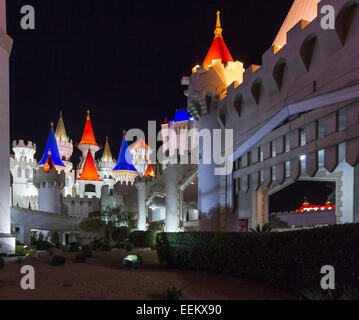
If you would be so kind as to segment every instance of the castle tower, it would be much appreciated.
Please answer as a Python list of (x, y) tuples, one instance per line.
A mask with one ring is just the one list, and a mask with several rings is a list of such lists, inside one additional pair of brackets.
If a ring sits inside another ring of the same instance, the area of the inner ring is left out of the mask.
[(132, 158), (132, 162), (137, 171), (141, 176), (145, 176), (146, 173), (149, 165), (150, 165), (150, 156), (152, 153), (152, 151), (142, 138), (130, 149), (130, 151)]
[[(218, 110), (219, 102), (226, 97), (227, 93), (243, 82), (243, 78), (244, 72), (243, 63), (234, 60), (230, 54), (223, 40), (222, 33), (222, 28), (220, 22), (220, 13), (217, 11), (217, 20), (213, 42), (207, 55), (202, 65), (194, 67), (191, 76), (182, 78), (182, 84), (189, 86), (185, 93), (188, 98), (188, 110), (191, 115), (198, 120), (198, 130), (207, 129), (211, 132), (216, 129), (223, 129), (225, 125), (221, 119), (222, 110)], [(207, 160), (210, 164), (205, 163), (200, 156), (198, 168), (198, 210), (209, 217), (200, 221), (200, 230), (204, 230), (208, 227), (203, 225), (205, 220), (210, 220), (208, 231), (215, 230), (216, 224), (216, 219), (219, 215), (219, 211), (223, 202), (217, 191), (219, 186), (223, 179), (213, 173), (216, 166), (212, 155), (212, 158)], [(199, 145), (199, 155), (203, 155), (205, 151), (202, 144)], [(169, 184), (172, 179), (169, 169), (167, 183)], [(215, 213), (212, 208), (218, 208)], [(168, 188), (170, 191), (174, 188)]]
[(189, 86), (189, 89), (185, 91), (185, 95), (189, 97), (188, 104), (188, 109), (192, 116), (198, 119), (209, 112), (210, 107), (210, 103), (218, 99), (223, 99), (227, 92), (227, 87), (233, 83), (234, 88), (243, 82), (243, 76), (244, 72), (243, 63), (238, 61), (234, 61), (222, 37), (222, 30), (220, 19), (220, 13), (218, 10), (217, 15), (217, 19), (213, 42), (201, 66), (196, 66), (192, 69), (192, 73), (191, 77), (183, 77), (181, 83)]
[(42, 164), (34, 175), (34, 179), (33, 181), (36, 188), (38, 188), (38, 207), (39, 211), (40, 211), (58, 214), (62, 214), (62, 190), (65, 184), (65, 174), (64, 170), (59, 171), (52, 157), (52, 152), (48, 149), (48, 155), (46, 160), (43, 165)]
[(68, 172), (69, 170), (62, 160), (59, 151), (53, 128), (53, 123), (51, 123), (51, 126), (46, 145), (44, 153), (42, 158), (38, 164), (38, 168), (44, 165), (48, 159), (49, 152), (50, 152), (52, 161), (53, 161), (55, 167), (58, 171), (62, 171)]
[(13, 149), (14, 155), (10, 157), (10, 169), (12, 177), (12, 191), (11, 202), (12, 206), (20, 206), (18, 207), (37, 209), (37, 202), (38, 190), (34, 186), (32, 182), (33, 178), (33, 171), (36, 166), (36, 162), (33, 155), (36, 153), (36, 144), (33, 144), (30, 140), (27, 144), (22, 140), (19, 141), (13, 141)]
[(125, 183), (126, 185), (134, 183), (135, 179), (138, 175), (138, 173), (136, 169), (133, 164), (129, 150), (128, 144), (126, 139), (125, 136), (125, 131), (123, 137), (120, 151), (117, 163), (112, 172), (111, 171), (111, 175), (115, 178), (116, 182), (120, 182), (121, 184)]
[(106, 137), (106, 141), (103, 154), (102, 157), (98, 163), (98, 166), (100, 174), (101, 179), (103, 179), (105, 183), (110, 185), (112, 186), (114, 181), (111, 177), (111, 172), (115, 166), (115, 162), (112, 156), (109, 144), (108, 137)]
[(10, 133), (9, 126), (9, 57), (12, 46), (12, 40), (6, 33), (6, 0), (0, 0), (0, 110), (1, 114), (0, 121), (0, 128), (1, 132), (0, 139), (0, 219), (0, 253), (10, 254), (15, 253), (15, 238), (11, 234), (10, 203), (10, 193), (9, 150)]
[(62, 112), (61, 110), (60, 112), (60, 116), (57, 125), (55, 133), (55, 136), (60, 155), (60, 156), (62, 160), (66, 165), (68, 167), (69, 171), (71, 171), (73, 167), (73, 165), (70, 161), (70, 157), (72, 156), (73, 150), (73, 145), (72, 141), (67, 135), (63, 119)]
[(66, 132), (63, 118), (62, 111), (60, 111), (60, 117), (59, 117), (55, 133), (55, 136), (60, 156), (61, 159), (68, 169), (68, 172), (66, 172), (65, 182), (64, 195), (69, 195), (71, 196), (73, 192), (72, 192), (74, 184), (75, 176), (75, 171), (72, 171), (73, 167), (73, 163), (69, 160), (72, 155), (73, 151), (73, 141), (69, 137)]
[(93, 159), (95, 159), (95, 153), (100, 149), (95, 139), (91, 122), (90, 116), (90, 112), (91, 111), (87, 110), (87, 116), (85, 126), (83, 133), (82, 138), (79, 144), (78, 143), (78, 148), (82, 153), (82, 157), (78, 167), (80, 169), (83, 167), (85, 159), (86, 159), (89, 148), (90, 149), (92, 156)]
[(78, 183), (79, 196), (82, 197), (86, 196), (90, 197), (94, 197), (101, 198), (101, 187), (103, 183), (103, 180), (101, 180), (99, 175), (90, 149), (88, 149), (86, 159), (80, 176), (77, 181)]

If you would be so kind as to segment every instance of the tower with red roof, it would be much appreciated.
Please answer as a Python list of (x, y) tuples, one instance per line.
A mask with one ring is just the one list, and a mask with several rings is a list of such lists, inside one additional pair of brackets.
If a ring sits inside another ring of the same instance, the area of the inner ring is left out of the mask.
[(93, 159), (95, 159), (95, 153), (100, 149), (96, 141), (94, 134), (90, 116), (90, 112), (91, 111), (87, 110), (87, 116), (83, 133), (81, 140), (78, 145), (78, 149), (82, 152), (82, 159), (79, 165), (79, 168), (83, 168), (82, 167), (87, 156), (88, 150), (90, 150), (92, 155)]

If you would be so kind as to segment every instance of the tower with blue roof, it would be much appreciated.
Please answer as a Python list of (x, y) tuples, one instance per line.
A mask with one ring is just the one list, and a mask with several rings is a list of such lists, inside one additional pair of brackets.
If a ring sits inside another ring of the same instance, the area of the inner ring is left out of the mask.
[(112, 170), (111, 174), (114, 178), (117, 181), (115, 182), (120, 181), (122, 185), (122, 183), (126, 183), (126, 186), (128, 183), (133, 184), (135, 180), (135, 179), (138, 175), (138, 173), (132, 162), (132, 158), (131, 157), (127, 140), (125, 138), (125, 130), (124, 133), (121, 146), (121, 147), (117, 163), (113, 170)]
[(50, 153), (51, 159), (57, 170), (63, 170), (66, 172), (69, 170), (61, 159), (54, 132), (53, 127), (53, 123), (51, 123), (51, 126), (46, 145), (43, 156), (39, 163), (38, 162), (38, 167), (45, 165), (45, 164), (48, 159)]

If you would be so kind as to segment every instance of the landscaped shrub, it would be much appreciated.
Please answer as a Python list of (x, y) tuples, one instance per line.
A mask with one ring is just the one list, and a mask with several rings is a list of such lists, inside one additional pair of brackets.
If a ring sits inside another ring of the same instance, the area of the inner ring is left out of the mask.
[(85, 263), (87, 260), (87, 258), (85, 254), (80, 254), (82, 253), (78, 254), (77, 254), (75, 258), (75, 262), (80, 263)]
[(176, 288), (175, 286), (171, 286), (173, 287), (169, 287), (162, 295), (164, 300), (179, 300), (181, 299), (183, 295), (181, 290)]
[(103, 238), (101, 239), (97, 239), (90, 244), (90, 247), (93, 249), (91, 250), (109, 251), (113, 248), (112, 247), (108, 239)]
[(0, 258), (0, 269), (2, 269), (4, 267), (5, 263), (4, 259), (1, 257)]
[(39, 240), (37, 240), (33, 242), (32, 245), (35, 245), (38, 251), (39, 250), (47, 250), (55, 246), (51, 243), (47, 241)]
[(128, 239), (129, 235), (129, 228), (126, 226), (121, 226), (113, 230), (112, 235), (112, 239), (117, 242), (121, 242), (127, 239)]
[(66, 260), (66, 258), (62, 256), (53, 256), (52, 261), (52, 265), (55, 266), (60, 266), (65, 264)]
[(340, 292), (347, 288), (359, 288), (359, 251), (357, 247), (359, 240), (359, 224), (344, 224), (308, 230), (274, 233), (218, 233), (200, 232), (178, 233), (160, 233), (157, 237), (157, 247), (159, 260), (173, 267), (201, 270), (214, 272), (241, 277), (275, 286), (298, 295), (310, 292), (314, 295), (317, 292), (321, 293), (320, 281), (323, 276), (320, 272), (323, 265), (332, 265), (335, 269), (336, 291)]
[(71, 243), (70, 244), (69, 251), (72, 252), (77, 252), (79, 251), (79, 247), (78, 243), (74, 242), (73, 242)]
[(156, 244), (156, 238), (157, 234), (161, 231), (134, 231), (130, 234), (129, 241), (136, 247), (150, 247)]
[(134, 245), (132, 243), (128, 243), (126, 246), (126, 251), (129, 252), (133, 250), (134, 249)]
[(92, 257), (92, 250), (90, 246), (88, 245), (83, 245), (82, 248), (82, 253), (88, 258)]
[(138, 246), (142, 246), (144, 237), (145, 235), (145, 231), (142, 231), (138, 230), (130, 233), (129, 238), (129, 242), (133, 244), (133, 245), (137, 247)]
[(61, 246), (59, 234), (56, 230), (55, 232), (53, 232), (51, 237), (51, 241), (54, 245), (57, 249), (58, 248)]
[(16, 244), (15, 251), (15, 255), (25, 255), (26, 251), (25, 246), (24, 244)]

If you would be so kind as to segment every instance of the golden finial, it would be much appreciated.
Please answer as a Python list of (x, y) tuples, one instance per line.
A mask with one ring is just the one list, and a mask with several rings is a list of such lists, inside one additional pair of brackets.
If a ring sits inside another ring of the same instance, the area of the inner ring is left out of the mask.
[(62, 118), (62, 110), (60, 110), (60, 118)]
[(48, 150), (48, 155), (51, 156), (51, 150)]
[(87, 109), (87, 118), (89, 121), (90, 117), (90, 111), (91, 110)]
[(52, 121), (50, 124), (51, 130), (55, 129), (54, 128), (54, 123)]
[(217, 15), (216, 28), (214, 32), (216, 38), (217, 37), (222, 37), (222, 31), (223, 29), (221, 28), (220, 15), (220, 11), (217, 11)]
[(126, 130), (124, 128), (123, 132), (123, 136), (126, 136)]

